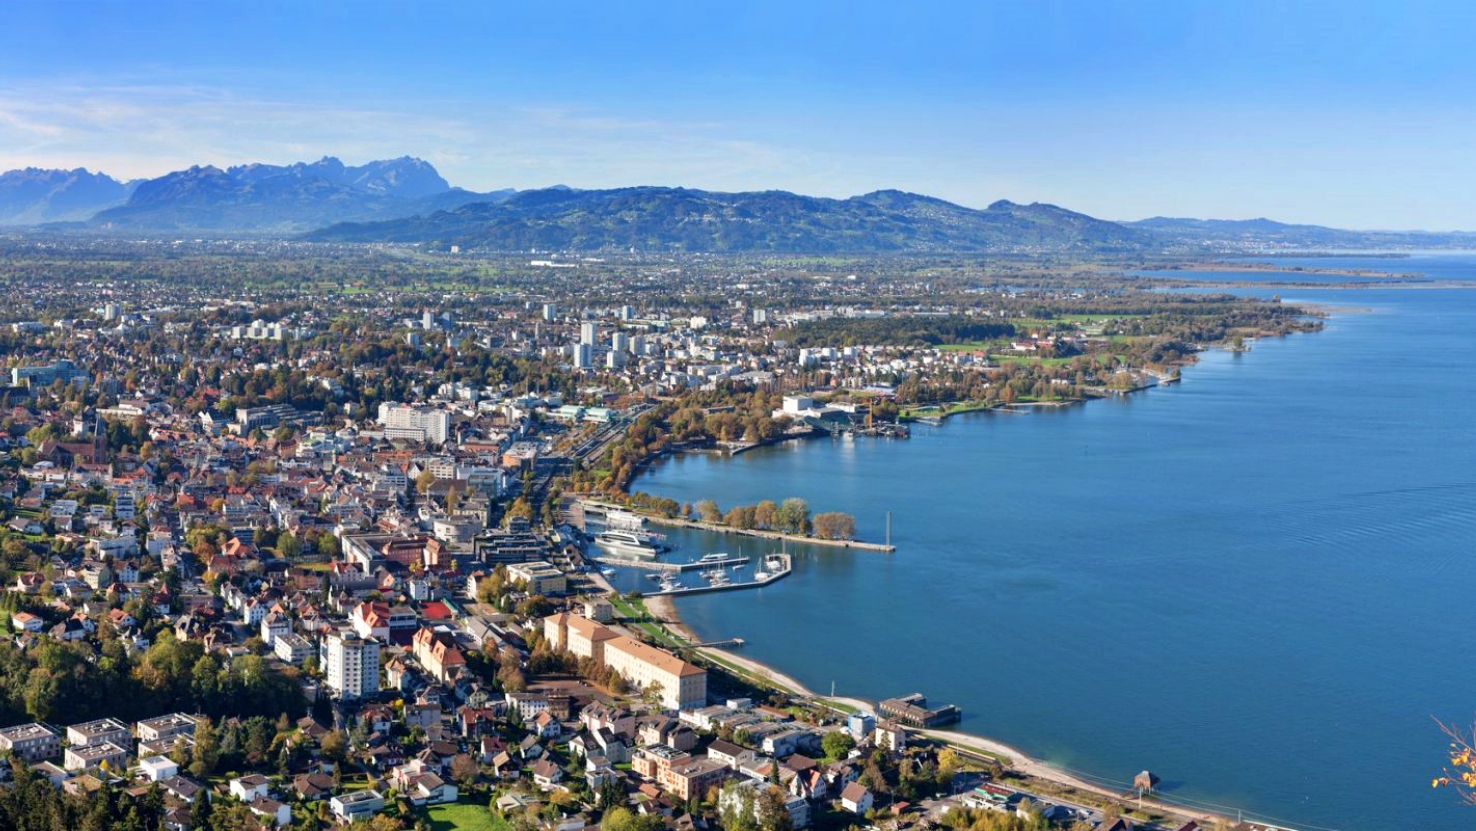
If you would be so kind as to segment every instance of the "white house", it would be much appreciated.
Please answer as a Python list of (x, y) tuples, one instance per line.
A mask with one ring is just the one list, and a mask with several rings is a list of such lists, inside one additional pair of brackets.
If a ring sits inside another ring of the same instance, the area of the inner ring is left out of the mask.
[(179, 771), (178, 766), (173, 760), (166, 756), (156, 755), (142, 759), (138, 764), (138, 768), (141, 775), (150, 782), (157, 782), (177, 775)]
[(369, 789), (333, 796), (330, 800), (330, 808), (335, 817), (344, 823), (369, 819), (384, 809), (384, 797), (377, 790)]
[(270, 821), (280, 828), (285, 827), (291, 823), (292, 817), (290, 806), (267, 797), (258, 797), (250, 802), (247, 807), (254, 815)]
[(867, 788), (858, 782), (851, 782), (842, 792), (840, 800), (843, 808), (853, 814), (862, 815), (870, 811), (873, 805), (873, 796)]
[(265, 776), (258, 774), (251, 774), (233, 779), (229, 783), (229, 790), (232, 796), (243, 802), (250, 803), (257, 799), (270, 796), (271, 790), (271, 783)]

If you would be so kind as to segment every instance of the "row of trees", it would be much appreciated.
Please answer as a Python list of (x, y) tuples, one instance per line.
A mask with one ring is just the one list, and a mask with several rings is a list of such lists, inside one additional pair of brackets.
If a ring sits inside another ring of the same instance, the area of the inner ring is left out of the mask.
[(812, 515), (806, 500), (792, 496), (780, 503), (767, 499), (754, 505), (736, 506), (724, 512), (713, 499), (703, 500), (693, 505), (683, 505), (682, 517), (694, 518), (706, 523), (725, 526), (741, 530), (770, 530), (792, 534), (812, 534), (823, 539), (853, 539), (855, 535), (855, 521), (852, 515), (840, 512), (828, 512)]

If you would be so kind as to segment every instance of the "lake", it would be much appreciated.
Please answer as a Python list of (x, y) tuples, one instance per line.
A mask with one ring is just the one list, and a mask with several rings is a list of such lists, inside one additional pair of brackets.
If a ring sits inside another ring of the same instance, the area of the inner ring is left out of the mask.
[[(723, 506), (802, 496), (814, 509), (851, 512), (864, 539), (881, 540), (887, 512), (892, 512), (895, 555), (802, 546), (793, 577), (765, 589), (682, 599), (678, 611), (704, 638), (743, 636), (749, 653), (813, 687), (876, 699), (915, 691), (964, 709), (962, 728), (995, 737), (1074, 772), (1123, 785), (1145, 767), (1163, 777), (1169, 798), (1248, 812), (1298, 828), (1433, 829), (1469, 827), (1476, 814), (1428, 785), (1441, 766), (1444, 741), (1431, 717), (1461, 721), (1476, 711), (1476, 650), (1461, 631), (1476, 585), (1476, 440), (1473, 436), (1475, 289), (1279, 289), (1286, 301), (1357, 309), (1331, 317), (1324, 332), (1255, 342), (1250, 353), (1205, 352), (1180, 385), (1054, 411), (959, 416), (936, 428), (915, 426), (911, 440), (829, 439), (794, 442), (731, 459), (703, 454), (669, 458), (652, 467), (633, 487), (690, 502), (712, 497)], [(1290, 265), (1429, 271), (1440, 280), (1476, 280), (1476, 255), (1277, 260)], [(671, 535), (686, 552), (739, 550), (738, 539), (682, 532)], [(769, 549), (745, 538), (745, 554)]]

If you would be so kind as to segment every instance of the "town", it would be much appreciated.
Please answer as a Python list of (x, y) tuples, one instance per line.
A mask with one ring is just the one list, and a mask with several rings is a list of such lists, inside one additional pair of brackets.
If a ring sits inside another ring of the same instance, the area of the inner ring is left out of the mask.
[[(584, 509), (613, 502), (646, 519), (803, 540), (855, 541), (854, 517), (790, 498), (722, 509), (699, 493), (684, 503), (632, 490), (642, 467), (674, 451), (740, 453), (763, 444), (856, 432), (905, 439), (909, 423), (974, 409), (1063, 406), (1171, 381), (1202, 345), (1317, 326), (1302, 310), (1241, 298), (1156, 295), (1135, 277), (1084, 294), (1072, 276), (986, 271), (951, 262), (804, 264), (702, 258), (484, 258), (273, 243), (64, 242), (64, 256), (27, 238), (5, 249), (2, 347), (8, 363), (0, 427), (4, 644), (0, 646), (0, 749), (12, 759), (0, 816), (64, 816), (66, 828), (325, 828), (340, 822), (378, 829), (636, 829), (1045, 828), (1214, 827), (1140, 800), (1157, 782), (1148, 774), (1134, 800), (1054, 786), (929, 732), (958, 713), (906, 694), (868, 708), (776, 687), (667, 627), (639, 593), (617, 593), (604, 578)], [(894, 275), (935, 270), (923, 289)]]

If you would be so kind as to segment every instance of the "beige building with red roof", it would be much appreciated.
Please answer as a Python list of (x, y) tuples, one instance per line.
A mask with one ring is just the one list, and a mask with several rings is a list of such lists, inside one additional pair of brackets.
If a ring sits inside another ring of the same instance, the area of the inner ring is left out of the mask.
[(465, 658), (449, 633), (441, 632), (428, 628), (420, 628), (413, 638), (412, 650), (414, 657), (428, 673), (443, 683), (448, 683), (454, 680), (465, 665)]
[(707, 705), (707, 675), (706, 671), (668, 652), (616, 633), (607, 627), (579, 615), (561, 613), (544, 618), (544, 637), (555, 648), (564, 649), (581, 658), (588, 657), (613, 670), (640, 689), (650, 689), (654, 684), (659, 689), (662, 706), (674, 710), (699, 708)]

